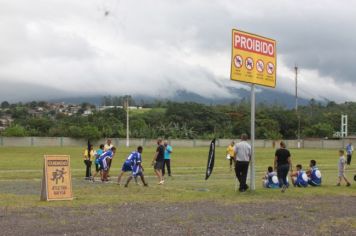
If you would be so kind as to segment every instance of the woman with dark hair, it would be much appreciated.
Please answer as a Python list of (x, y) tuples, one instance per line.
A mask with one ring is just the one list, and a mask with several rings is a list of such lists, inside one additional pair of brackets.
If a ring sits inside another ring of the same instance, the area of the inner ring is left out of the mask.
[(84, 150), (83, 156), (84, 160), (84, 164), (86, 165), (86, 173), (85, 178), (86, 180), (90, 180), (92, 176), (91, 171), (91, 169), (92, 161), (94, 157), (94, 153), (93, 146), (90, 144), (89, 144), (87, 149)]
[(280, 143), (280, 148), (276, 150), (275, 155), (274, 163), (274, 167), (277, 172), (277, 174), (279, 181), (280, 187), (282, 188), (281, 192), (285, 192), (286, 189), (288, 184), (287, 181), (287, 177), (289, 170), (292, 171), (291, 155), (289, 151), (289, 150), (286, 149), (286, 145), (282, 140)]

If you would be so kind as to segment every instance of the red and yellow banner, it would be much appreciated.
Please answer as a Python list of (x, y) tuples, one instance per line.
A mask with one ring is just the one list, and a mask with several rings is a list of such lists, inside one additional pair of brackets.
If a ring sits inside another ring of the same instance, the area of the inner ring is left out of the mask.
[(276, 41), (272, 39), (267, 38), (253, 34), (233, 29), (232, 32), (232, 47), (231, 70), (231, 80), (239, 81), (243, 82), (256, 84), (271, 87), (276, 87)]

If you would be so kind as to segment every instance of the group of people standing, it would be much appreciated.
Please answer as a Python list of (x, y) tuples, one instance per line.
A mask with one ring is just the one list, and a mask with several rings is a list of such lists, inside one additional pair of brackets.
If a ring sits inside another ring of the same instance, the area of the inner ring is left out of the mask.
[[(281, 141), (280, 146), (275, 152), (274, 165), (274, 169), (272, 166), (268, 167), (267, 173), (263, 178), (263, 186), (267, 188), (281, 188), (281, 192), (285, 192), (285, 191), (289, 185), (288, 174), (290, 172), (291, 181), (294, 186), (298, 187), (317, 186), (321, 186), (321, 172), (318, 168), (315, 160), (311, 160), (309, 164), (310, 170), (304, 171), (301, 164), (296, 164), (296, 169), (294, 172), (290, 152), (286, 147), (285, 142)], [(249, 187), (246, 182), (249, 164), (251, 157), (251, 147), (247, 141), (247, 134), (242, 134), (240, 142), (236, 144), (233, 142), (228, 146), (226, 151), (227, 155), (227, 159), (230, 159), (230, 170), (234, 162), (235, 164), (235, 171), (236, 177), (240, 184), (239, 191), (244, 193)], [(350, 165), (353, 151), (352, 143), (346, 146), (347, 160), (344, 155), (344, 150), (339, 150), (338, 175), (338, 179), (337, 186), (340, 186), (343, 179), (346, 183), (346, 187), (351, 185), (345, 175), (345, 166)]]
[[(113, 145), (111, 140), (109, 139), (108, 139), (105, 144), (100, 144), (99, 149), (95, 150), (94, 149), (93, 145), (89, 144), (87, 149), (85, 149), (83, 154), (84, 162), (84, 163), (86, 167), (85, 179), (88, 180), (93, 180), (99, 173), (104, 174), (102, 169), (106, 169), (106, 175), (108, 175), (111, 165), (113, 156), (114, 156), (116, 149)], [(91, 169), (93, 161), (94, 161), (95, 167), (95, 172), (93, 176), (92, 173)], [(104, 176), (107, 177), (103, 179), (107, 179), (108, 176)]]
[[(93, 145), (89, 145), (88, 149), (84, 150), (83, 156), (86, 167), (86, 172), (85, 179), (88, 180), (95, 181), (95, 177), (100, 173), (101, 181), (106, 182), (108, 181), (109, 173), (113, 158), (116, 152), (116, 148), (112, 144), (111, 140), (109, 138), (104, 146), (104, 144), (100, 145), (98, 150), (94, 151)], [(168, 176), (171, 176), (171, 153), (173, 152), (173, 148), (168, 144), (168, 141), (163, 141), (160, 137), (157, 141), (157, 148), (154, 156), (152, 162), (152, 166), (154, 167), (154, 171), (158, 179), (159, 185), (164, 183), (165, 168), (167, 168)], [(125, 187), (128, 187), (129, 182), (134, 178), (137, 184), (137, 178), (139, 175), (141, 179), (144, 186), (148, 186), (143, 173), (144, 169), (142, 165), (142, 159), (143, 147), (139, 146), (137, 149), (129, 154), (122, 165), (121, 172), (118, 177), (118, 183), (120, 186), (122, 177), (127, 171), (132, 173), (126, 181)], [(91, 166), (93, 161), (95, 161), (95, 168), (96, 172), (92, 176), (91, 171)]]

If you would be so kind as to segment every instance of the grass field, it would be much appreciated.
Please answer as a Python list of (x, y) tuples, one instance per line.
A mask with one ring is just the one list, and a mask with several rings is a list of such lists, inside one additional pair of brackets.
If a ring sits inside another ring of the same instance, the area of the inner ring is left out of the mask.
[[(335, 186), (337, 178), (337, 150), (291, 150), (293, 166), (300, 164), (307, 168), (310, 159), (316, 159), (323, 176), (323, 186), (319, 188), (309, 187), (305, 189), (290, 187), (285, 194), (281, 194), (279, 190), (270, 190), (261, 188), (261, 179), (269, 165), (273, 164), (274, 149), (256, 149), (256, 191), (243, 193), (235, 192), (235, 185), (234, 172), (229, 170), (228, 162), (225, 158), (225, 148), (217, 148), (215, 167), (212, 175), (208, 181), (204, 180), (208, 148), (174, 148), (172, 160), (172, 178), (168, 178), (163, 186), (157, 186), (157, 180), (150, 165), (155, 148), (145, 148), (143, 155), (143, 164), (149, 187), (137, 186), (132, 182), (128, 189), (116, 184), (116, 177), (119, 172), (123, 161), (133, 148), (120, 148), (114, 159), (111, 174), (113, 182), (108, 184), (103, 184), (99, 182), (93, 183), (84, 180), (85, 167), (82, 160), (82, 148), (19, 148), (1, 147), (0, 152), (0, 207), (8, 207), (21, 208), (41, 206), (68, 206), (73, 207), (87, 205), (95, 205), (102, 204), (102, 199), (105, 198), (105, 204), (110, 203), (141, 202), (192, 202), (206, 200), (226, 204), (242, 202), (266, 202), (287, 199), (307, 199), (322, 196), (356, 196), (356, 191), (353, 177), (356, 172), (356, 167), (350, 167), (346, 173), (353, 186), (348, 188)], [(67, 154), (71, 156), (71, 166), (72, 170), (74, 201), (48, 202), (39, 202), (44, 153), (45, 154)], [(199, 189), (208, 189), (207, 193), (199, 190)]]

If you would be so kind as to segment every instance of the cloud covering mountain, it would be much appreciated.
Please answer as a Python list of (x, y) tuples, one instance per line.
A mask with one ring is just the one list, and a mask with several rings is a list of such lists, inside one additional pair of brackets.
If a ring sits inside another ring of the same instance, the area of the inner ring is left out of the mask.
[(232, 98), (238, 95), (230, 93), (231, 88), (238, 88), (247, 86), (229, 80), (230, 67), (231, 29), (237, 28), (276, 39), (278, 51), (277, 90), (294, 94), (294, 74), (293, 67), (296, 62), (300, 68), (299, 81), (300, 95), (306, 98), (326, 98), (337, 101), (356, 100), (355, 66), (356, 54), (356, 32), (354, 28), (356, 3), (352, 1), (280, 1), (276, 0), (266, 1), (214, 0), (210, 1), (196, 0), (151, 1), (143, 0), (58, 0), (12, 1), (0, 0), (0, 100), (8, 100), (12, 101), (93, 95), (124, 94), (143, 95), (170, 98), (178, 91), (188, 91), (210, 98)]

